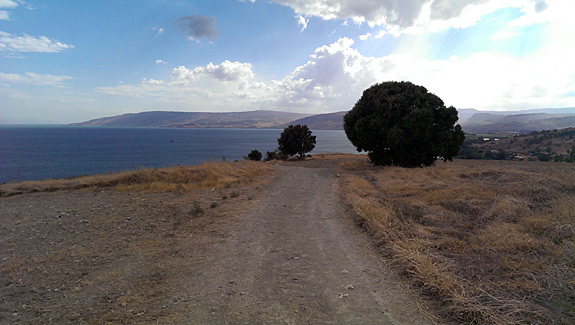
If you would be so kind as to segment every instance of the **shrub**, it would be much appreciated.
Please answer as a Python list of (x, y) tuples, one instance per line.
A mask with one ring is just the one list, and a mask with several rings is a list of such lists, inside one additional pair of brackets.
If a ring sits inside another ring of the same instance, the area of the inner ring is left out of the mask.
[(256, 150), (252, 150), (248, 155), (248, 159), (254, 161), (261, 161), (262, 157), (262, 153), (260, 151)]

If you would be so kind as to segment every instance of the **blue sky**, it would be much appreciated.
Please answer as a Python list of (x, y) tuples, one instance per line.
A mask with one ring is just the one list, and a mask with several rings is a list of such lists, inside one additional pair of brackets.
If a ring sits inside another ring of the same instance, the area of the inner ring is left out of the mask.
[(46, 1), (0, 0), (0, 123), (67, 123), (126, 113), (154, 110), (223, 112), (264, 109), (308, 113), (323, 113), (349, 110), (361, 95), (362, 91), (374, 83), (392, 80), (407, 80), (423, 86), (457, 108), (474, 108), (484, 110), (506, 110), (575, 106), (575, 24), (570, 16), (575, 9), (573, 0), (320, 0), (134, 1)]

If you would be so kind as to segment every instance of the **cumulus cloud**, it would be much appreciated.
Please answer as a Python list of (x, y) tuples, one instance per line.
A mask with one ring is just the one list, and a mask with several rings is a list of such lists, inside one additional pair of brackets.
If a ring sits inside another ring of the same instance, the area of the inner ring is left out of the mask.
[(272, 81), (275, 93), (272, 105), (275, 109), (285, 109), (315, 112), (320, 112), (349, 109), (354, 102), (358, 99), (362, 91), (370, 85), (380, 80), (384, 72), (391, 68), (390, 63), (384, 59), (379, 60), (361, 55), (356, 49), (352, 48), (354, 41), (348, 38), (343, 38), (334, 43), (317, 48), (307, 63), (297, 68), (289, 75), (280, 81)]
[(410, 54), (393, 54), (382, 57), (374, 57), (364, 56), (355, 48), (352, 40), (344, 38), (335, 43), (318, 48), (307, 63), (297, 68), (282, 80), (273, 82), (275, 94), (274, 95), (273, 108), (315, 112), (326, 112), (350, 109), (361, 95), (362, 91), (374, 83), (391, 80), (410, 81), (424, 86), (444, 100), (446, 104), (461, 108), (496, 109), (519, 109), (543, 107), (566, 107), (575, 105), (575, 97), (565, 95), (575, 91), (575, 62), (568, 57), (573, 53), (565, 48), (554, 47), (554, 52), (545, 50), (530, 56), (519, 58), (509, 54), (481, 52), (466, 57), (437, 60), (432, 60)]
[(159, 80), (143, 78), (141, 82), (143, 84), (158, 85), (162, 85), (166, 83), (162, 80)]
[(189, 38), (193, 40), (198, 40), (201, 38), (206, 38), (210, 40), (215, 40), (218, 36), (218, 32), (216, 26), (216, 17), (208, 17), (194, 14), (191, 16), (184, 16), (179, 18), (174, 22), (177, 28), (182, 30), (187, 33)]
[(0, 52), (34, 52), (55, 53), (74, 48), (74, 46), (50, 39), (45, 36), (36, 37), (25, 34), (22, 36), (18, 36), (5, 32), (0, 31)]
[(0, 81), (11, 84), (12, 83), (21, 83), (33, 85), (38, 86), (45, 86), (62, 87), (66, 81), (74, 79), (69, 76), (60, 76), (48, 74), (38, 74), (29, 72), (24, 75), (16, 74), (0, 73)]
[(178, 84), (185, 84), (192, 81), (196, 81), (206, 76), (225, 82), (238, 81), (250, 81), (254, 76), (252, 69), (252, 65), (249, 63), (233, 62), (227, 60), (217, 65), (210, 63), (203, 67), (197, 67), (193, 69), (187, 69), (186, 67), (182, 66), (175, 68), (172, 73), (172, 82)]
[(157, 64), (166, 64), (166, 62), (160, 59), (159, 59), (154, 62)]

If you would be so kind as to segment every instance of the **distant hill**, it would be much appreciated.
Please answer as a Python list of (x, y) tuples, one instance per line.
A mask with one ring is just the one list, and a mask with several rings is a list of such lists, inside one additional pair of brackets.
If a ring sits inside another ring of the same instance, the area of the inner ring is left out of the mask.
[(310, 115), (304, 114), (259, 110), (259, 111), (220, 113), (182, 112), (171, 112), (157, 111), (125, 114), (117, 116), (95, 119), (86, 122), (71, 124), (75, 126), (80, 126), (95, 127), (99, 126), (118, 127), (165, 127), (188, 128), (270, 128), (285, 124), (291, 121), (303, 118)]
[(457, 123), (461, 124), (465, 122), (471, 117), (480, 111), (476, 110), (477, 109), (457, 109), (459, 119)]
[(575, 115), (561, 115), (545, 114), (522, 114), (496, 117), (483, 115), (475, 119), (475, 115), (462, 125), (463, 129), (466, 133), (484, 134), (505, 133), (517, 133), (524, 134), (536, 131), (562, 129), (564, 128), (575, 127)]
[[(321, 114), (302, 118), (297, 120), (292, 121), (287, 124), (298, 125), (296, 124), (306, 125), (312, 130), (316, 129), (321, 130), (343, 130), (343, 116), (348, 112), (339, 112), (335, 113)], [(288, 126), (285, 125), (281, 127)]]

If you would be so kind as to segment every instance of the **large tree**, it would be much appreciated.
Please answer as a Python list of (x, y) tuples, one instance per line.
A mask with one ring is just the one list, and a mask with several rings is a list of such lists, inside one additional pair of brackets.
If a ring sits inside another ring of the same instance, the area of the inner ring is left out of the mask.
[(316, 137), (312, 135), (312, 131), (305, 125), (301, 125), (290, 125), (284, 129), (278, 140), (279, 148), (280, 152), (289, 156), (298, 155), (300, 160), (305, 160), (305, 153), (312, 151), (315, 147), (316, 141)]
[(344, 129), (348, 138), (359, 152), (367, 151), (370, 159), (375, 165), (396, 165), (406, 167), (412, 167), (431, 166), (438, 157), (445, 161), (450, 160), (457, 155), (465, 137), (460, 125), (456, 123), (458, 119), (458, 112), (453, 106), (447, 107), (439, 97), (427, 91), (427, 89), (409, 82), (382, 82), (374, 85), (364, 91), (362, 96), (355, 105), (344, 117)]

